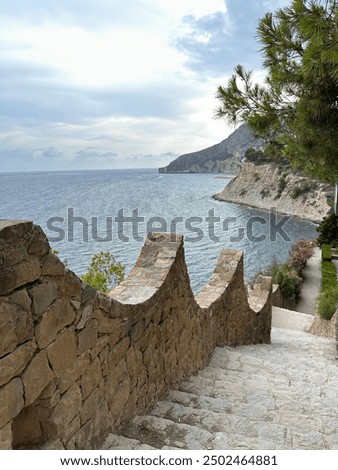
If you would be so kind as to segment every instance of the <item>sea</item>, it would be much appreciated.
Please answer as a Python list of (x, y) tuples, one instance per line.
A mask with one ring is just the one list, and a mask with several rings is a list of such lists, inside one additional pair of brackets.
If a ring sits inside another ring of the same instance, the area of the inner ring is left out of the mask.
[(0, 173), (0, 219), (31, 220), (43, 228), (53, 249), (57, 250), (60, 258), (67, 261), (68, 267), (79, 275), (86, 272), (93, 254), (109, 251), (124, 265), (128, 274), (138, 257), (148, 232), (172, 232), (184, 235), (185, 255), (192, 287), (196, 294), (208, 280), (213, 271), (221, 249), (242, 250), (245, 257), (245, 280), (250, 283), (258, 272), (264, 271), (273, 261), (282, 262), (287, 260), (292, 243), (302, 238), (311, 239), (316, 237), (316, 224), (301, 219), (277, 214), (274, 208), (264, 211), (237, 204), (215, 201), (212, 196), (221, 191), (230, 180), (215, 174), (159, 174), (157, 169), (127, 169), (123, 170), (106, 170)]

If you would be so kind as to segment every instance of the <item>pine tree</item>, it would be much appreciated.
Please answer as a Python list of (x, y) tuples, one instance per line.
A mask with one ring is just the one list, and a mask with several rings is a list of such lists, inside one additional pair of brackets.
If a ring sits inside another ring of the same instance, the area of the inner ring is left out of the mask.
[(224, 118), (234, 124), (246, 122), (256, 135), (266, 140), (266, 153), (280, 158), (284, 156), (290, 160), (295, 168), (299, 168), (307, 173), (325, 181), (334, 182), (338, 181), (338, 11), (336, 0), (293, 0), (289, 6), (279, 9), (274, 13), (268, 13), (260, 20), (257, 30), (257, 37), (262, 46), (263, 64), (267, 71), (267, 77), (263, 86), (253, 82), (253, 73), (244, 69), (242, 65), (237, 66), (226, 87), (218, 87), (216, 97), (221, 103), (215, 114), (215, 118)]

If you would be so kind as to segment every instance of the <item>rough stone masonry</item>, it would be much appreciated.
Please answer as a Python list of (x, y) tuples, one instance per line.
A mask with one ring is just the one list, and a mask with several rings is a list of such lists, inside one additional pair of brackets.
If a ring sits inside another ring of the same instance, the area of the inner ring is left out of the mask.
[(195, 374), (207, 364), (216, 346), (264, 343), (270, 343), (271, 319), (271, 283), (269, 278), (260, 277), (254, 287), (248, 289), (243, 283), (243, 257), (241, 252), (222, 251), (210, 281), (196, 297), (192, 293), (184, 257), (183, 239), (179, 236), (164, 234), (150, 234), (133, 269), (127, 279), (106, 296), (86, 285), (52, 253), (46, 236), (40, 227), (28, 221), (0, 221), (0, 448), (90, 449), (99, 448), (108, 432), (114, 431), (137, 414), (141, 414), (182, 380)]

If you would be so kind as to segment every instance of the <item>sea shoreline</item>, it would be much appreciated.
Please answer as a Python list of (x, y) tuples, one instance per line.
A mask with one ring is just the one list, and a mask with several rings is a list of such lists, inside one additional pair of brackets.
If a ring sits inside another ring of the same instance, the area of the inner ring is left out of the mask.
[(276, 164), (270, 163), (258, 164), (248, 161), (244, 163), (239, 174), (226, 185), (221, 192), (213, 195), (213, 199), (222, 202), (239, 204), (245, 206), (268, 211), (271, 208), (275, 208), (278, 213), (299, 218), (316, 224), (320, 223), (324, 216), (328, 215), (332, 211), (328, 201), (333, 197), (332, 188), (327, 184), (294, 173), (288, 169), (281, 169)]

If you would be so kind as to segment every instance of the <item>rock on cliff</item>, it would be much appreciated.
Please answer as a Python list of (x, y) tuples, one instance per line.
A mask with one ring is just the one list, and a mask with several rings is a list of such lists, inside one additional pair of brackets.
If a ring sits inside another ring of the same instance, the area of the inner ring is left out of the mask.
[(235, 178), (224, 188), (222, 192), (213, 197), (217, 200), (243, 204), (253, 207), (265, 209), (269, 209), (273, 207), (280, 213), (297, 216), (301, 218), (316, 222), (320, 222), (325, 215), (327, 215), (330, 210), (329, 200), (333, 198), (333, 188), (329, 185), (291, 172), (290, 169), (280, 167), (273, 163), (256, 164), (250, 161), (246, 161), (237, 177)]
[(200, 151), (182, 155), (165, 167), (159, 169), (159, 173), (212, 173), (216, 172), (229, 173), (236, 173), (238, 161), (242, 159), (247, 149), (251, 147), (256, 148), (262, 147), (263, 143), (260, 139), (256, 139), (246, 125), (242, 125), (227, 138), (218, 144), (212, 146)]

